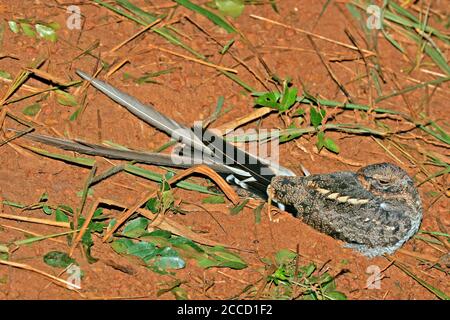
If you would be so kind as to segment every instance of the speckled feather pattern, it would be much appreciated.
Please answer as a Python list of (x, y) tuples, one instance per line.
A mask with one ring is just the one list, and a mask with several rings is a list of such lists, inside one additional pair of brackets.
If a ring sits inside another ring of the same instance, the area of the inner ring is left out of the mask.
[(353, 248), (370, 257), (392, 253), (417, 232), (422, 218), (422, 210), (420, 198), (411, 178), (398, 166), (388, 163), (382, 163), (364, 167), (357, 172), (339, 172), (327, 174), (319, 174), (306, 177), (285, 177), (279, 176), (272, 179), (269, 190), (275, 200), (294, 207), (296, 211), (295, 215), (319, 231), (346, 242), (346, 246)]

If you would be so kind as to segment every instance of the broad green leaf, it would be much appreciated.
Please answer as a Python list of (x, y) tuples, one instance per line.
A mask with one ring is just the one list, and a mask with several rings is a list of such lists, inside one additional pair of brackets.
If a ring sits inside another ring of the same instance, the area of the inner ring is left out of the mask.
[(280, 97), (279, 93), (272, 92), (268, 92), (256, 98), (255, 103), (255, 105), (263, 106), (264, 107), (268, 107), (276, 109), (279, 109), (278, 101)]
[(40, 37), (46, 40), (48, 40), (52, 42), (56, 42), (57, 38), (57, 36), (56, 31), (52, 28), (48, 26), (41, 24), (36, 24), (35, 27), (36, 31)]
[(146, 234), (149, 236), (156, 237), (160, 237), (166, 239), (170, 239), (172, 235), (173, 234), (169, 231), (165, 230), (156, 230)]
[(275, 255), (275, 260), (278, 266), (279, 265), (287, 264), (292, 262), (296, 259), (297, 255), (296, 253), (290, 250), (286, 249), (280, 249)]
[(134, 238), (138, 238), (139, 237), (146, 232), (149, 222), (149, 220), (143, 217), (139, 217), (135, 219), (128, 222), (125, 226), (122, 232), (122, 234), (128, 237)]
[(227, 267), (235, 269), (242, 269), (247, 267), (246, 263), (238, 256), (237, 255), (230, 252), (224, 248), (223, 247), (215, 246), (215, 247), (208, 249), (208, 253), (214, 254), (214, 258), (216, 259), (220, 262), (218, 266), (225, 267)]
[(225, 15), (228, 16), (235, 18), (239, 17), (242, 13), (245, 7), (244, 2), (243, 0), (215, 0), (215, 3), (220, 12)]
[(57, 207), (56, 211), (55, 212), (55, 217), (56, 221), (67, 222), (69, 222), (69, 218), (68, 217), (60, 207)]
[(336, 144), (331, 138), (325, 138), (323, 144), (325, 148), (335, 153), (339, 153), (340, 152), (340, 148)]
[(0, 70), (0, 77), (2, 78), (11, 80), (12, 78), (11, 74), (3, 70)]
[(23, 22), (19, 24), (20, 25), (22, 29), (24, 34), (30, 37), (35, 37), (36, 35), (36, 34), (31, 24), (30, 24)]
[(0, 253), (9, 253), (9, 248), (5, 245), (0, 244)]
[(41, 110), (41, 106), (39, 103), (35, 103), (25, 107), (22, 111), (23, 114), (30, 116), (35, 116)]
[(81, 106), (80, 108), (77, 108), (72, 114), (69, 118), (70, 121), (75, 121), (78, 117), (79, 114), (81, 110)]
[(318, 133), (317, 137), (317, 141), (316, 145), (319, 151), (323, 148), (324, 144), (325, 137), (325, 133), (322, 131)]
[(139, 242), (134, 244), (128, 248), (126, 253), (132, 255), (136, 256), (140, 258), (146, 262), (146, 263), (157, 255), (158, 251), (157, 247), (152, 243), (141, 241)]
[(185, 261), (179, 256), (178, 252), (173, 249), (169, 247), (165, 247), (159, 250), (158, 251), (158, 256), (156, 257), (151, 261), (153, 266), (164, 270), (169, 269), (180, 269), (185, 267)]
[(124, 254), (128, 252), (128, 249), (134, 245), (133, 241), (131, 239), (125, 238), (122, 238), (115, 240), (111, 243), (111, 248), (112, 246), (113, 250), (120, 254)]
[(296, 88), (289, 88), (287, 87), (282, 98), (279, 111), (282, 112), (289, 110), (296, 102), (298, 89)]
[(326, 111), (320, 108), (318, 112), (315, 107), (311, 107), (310, 110), (311, 124), (316, 128), (320, 125), (322, 121), (326, 114)]
[(49, 265), (53, 267), (64, 268), (68, 267), (71, 263), (72, 264), (77, 262), (72, 258), (70, 258), (68, 254), (63, 252), (55, 251), (49, 251), (43, 258), (44, 262)]
[(169, 240), (172, 245), (179, 248), (186, 248), (186, 246), (188, 246), (194, 249), (195, 251), (200, 252), (205, 252), (201, 247), (191, 240), (180, 236), (178, 237), (173, 237)]
[(225, 201), (224, 196), (220, 195), (213, 195), (203, 199), (202, 202), (202, 203), (215, 204), (221, 204), (225, 203)]
[(17, 23), (16, 22), (11, 20), (12, 21), (8, 21), (8, 25), (11, 31), (15, 33), (17, 33), (21, 30), (20, 29)]
[(50, 215), (54, 212), (53, 211), (48, 205), (44, 205), (42, 208), (43, 212), (48, 215)]

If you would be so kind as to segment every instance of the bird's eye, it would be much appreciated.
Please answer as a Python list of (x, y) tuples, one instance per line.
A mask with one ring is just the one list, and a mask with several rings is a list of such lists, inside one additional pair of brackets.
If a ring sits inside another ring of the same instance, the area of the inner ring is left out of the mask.
[(380, 184), (385, 186), (389, 184), (391, 181), (383, 179), (379, 179), (378, 181)]

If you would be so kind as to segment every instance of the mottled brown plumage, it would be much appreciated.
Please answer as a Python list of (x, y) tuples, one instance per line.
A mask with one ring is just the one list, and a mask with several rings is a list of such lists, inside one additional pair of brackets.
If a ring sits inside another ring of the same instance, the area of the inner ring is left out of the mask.
[(314, 228), (335, 238), (345, 241), (347, 246), (355, 249), (371, 257), (393, 252), (417, 232), (422, 218), (422, 210), (420, 198), (411, 178), (398, 166), (388, 163), (383, 163), (366, 166), (355, 172), (341, 172), (312, 175), (305, 177), (288, 177), (278, 176), (273, 178), (268, 191), (276, 201), (295, 208), (295, 215)]

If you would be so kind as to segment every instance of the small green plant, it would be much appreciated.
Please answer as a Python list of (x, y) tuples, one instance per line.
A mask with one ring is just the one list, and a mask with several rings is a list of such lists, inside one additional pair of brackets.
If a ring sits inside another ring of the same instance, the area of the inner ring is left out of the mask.
[(335, 278), (327, 272), (320, 273), (314, 263), (302, 266), (298, 266), (298, 255), (294, 252), (286, 249), (282, 249), (276, 253), (274, 259), (264, 259), (266, 274), (269, 273), (265, 280), (266, 281), (265, 294), (267, 298), (284, 300), (289, 299), (322, 300), (345, 300), (346, 296), (342, 293), (336, 290)]
[(13, 20), (8, 21), (8, 25), (11, 31), (15, 33), (22, 33), (29, 37), (35, 38), (39, 38), (47, 40), (52, 42), (56, 42), (57, 38), (56, 31), (60, 28), (59, 24), (54, 22), (50, 23), (40, 22), (34, 22), (28, 19), (18, 19), (17, 21)]
[[(254, 93), (256, 97), (254, 105), (272, 108), (278, 110), (280, 114), (286, 114), (292, 118), (299, 117), (304, 118), (306, 114), (304, 109), (293, 108), (297, 103), (305, 99), (314, 102), (310, 104), (310, 123), (317, 134), (317, 140), (316, 145), (319, 151), (324, 147), (329, 150), (335, 153), (339, 153), (341, 148), (330, 138), (325, 136), (325, 131), (322, 126), (326, 121), (326, 110), (320, 108), (320, 102), (304, 90), (302, 96), (298, 96), (298, 89), (291, 86), (290, 79), (282, 81), (278, 80), (283, 86), (283, 93), (276, 92)], [(280, 136), (280, 142), (286, 142), (296, 138), (300, 135), (297, 134), (289, 134)], [(288, 128), (294, 130), (298, 127), (293, 123)]]

